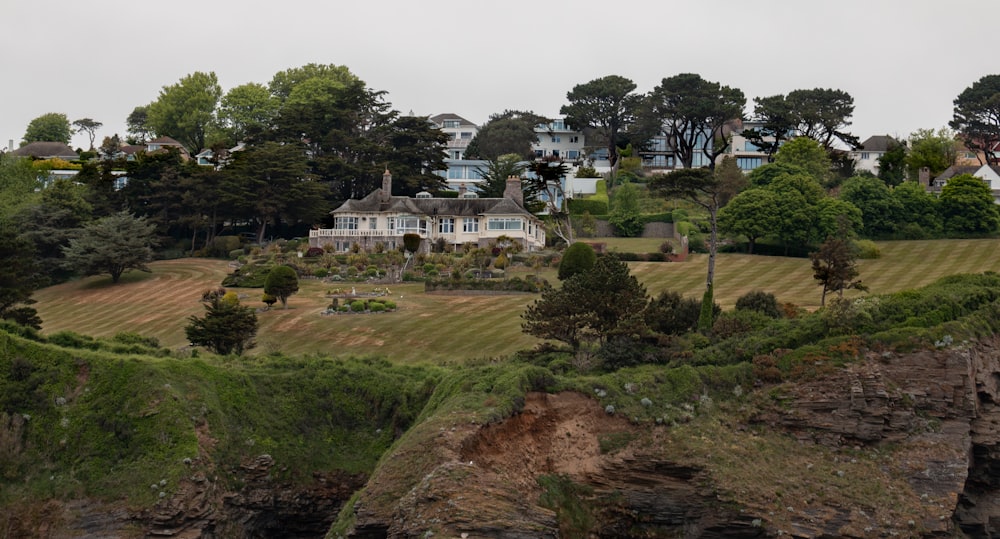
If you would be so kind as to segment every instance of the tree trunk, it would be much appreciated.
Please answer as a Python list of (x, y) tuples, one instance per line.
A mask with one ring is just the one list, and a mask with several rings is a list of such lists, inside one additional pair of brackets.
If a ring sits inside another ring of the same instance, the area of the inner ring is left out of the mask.
[(717, 251), (718, 234), (717, 225), (717, 220), (718, 204), (712, 204), (709, 208), (710, 227), (709, 256), (707, 277), (706, 284), (707, 289), (711, 289), (714, 283), (715, 263)]

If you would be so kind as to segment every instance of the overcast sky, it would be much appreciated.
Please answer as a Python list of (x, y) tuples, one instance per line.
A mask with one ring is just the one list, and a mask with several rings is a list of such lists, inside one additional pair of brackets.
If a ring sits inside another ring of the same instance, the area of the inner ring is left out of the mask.
[[(742, 90), (748, 99), (747, 114), (752, 113), (754, 98), (808, 88), (837, 88), (854, 96), (853, 133), (863, 140), (874, 133), (906, 136), (918, 128), (941, 128), (951, 119), (954, 97), (984, 75), (1000, 73), (996, 58), (1000, 0), (676, 0), (672, 1), (522, 0), (493, 1), (393, 0), (342, 1), (180, 0), (149, 2), (101, 0), (3, 0), (0, 4), (0, 50), (4, 59), (0, 87), (0, 147), (19, 143), (30, 120), (51, 111), (104, 123), (96, 142), (115, 133), (125, 134), (125, 118), (135, 107), (155, 101), (161, 89), (196, 71), (215, 72), (224, 91), (248, 82), (267, 84), (276, 72), (310, 63), (345, 65), (373, 89), (386, 91), (394, 109), (424, 115), (453, 112), (481, 125), (494, 112), (515, 108), (555, 117), (572, 86), (614, 73), (631, 79), (646, 93), (664, 78), (689, 72)], [(87, 147), (87, 137), (77, 134), (71, 145)]]

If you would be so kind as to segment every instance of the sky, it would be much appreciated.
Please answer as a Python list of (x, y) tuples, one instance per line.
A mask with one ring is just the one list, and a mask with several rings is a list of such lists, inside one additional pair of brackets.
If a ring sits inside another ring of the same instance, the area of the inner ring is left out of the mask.
[[(312, 1), (304, 0), (173, 0), (169, 2), (126, 2), (119, 0), (1, 0), (0, 5), (0, 148), (19, 144), (31, 120), (48, 112), (65, 113), (70, 121), (86, 117), (102, 123), (95, 145), (114, 133), (125, 136), (125, 120), (135, 107), (155, 101), (162, 89), (197, 71), (215, 73), (224, 91), (249, 82), (267, 84), (275, 73), (310, 63), (345, 65), (375, 90), (387, 91), (387, 99), (399, 112), (431, 115), (450, 111), (478, 124), (504, 109), (526, 110), (556, 118), (572, 87), (610, 74), (633, 79), (639, 93), (649, 92), (666, 77), (695, 72), (707, 80), (741, 89), (747, 98), (746, 114), (752, 114), (754, 98), (813, 88), (839, 88), (855, 98), (851, 132), (863, 140), (872, 135), (905, 137), (918, 129), (947, 127), (957, 95), (985, 75), (1000, 73), (995, 62), (1000, 1), (982, 0), (635, 0), (629, 2), (542, 0), (467, 1), (421, 0)], [(75, 135), (73, 148), (90, 146), (86, 134)]]

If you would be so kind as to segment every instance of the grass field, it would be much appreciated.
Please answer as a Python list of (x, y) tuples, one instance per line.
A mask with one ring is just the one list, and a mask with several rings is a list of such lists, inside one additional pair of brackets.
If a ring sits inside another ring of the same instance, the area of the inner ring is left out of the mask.
[[(257, 354), (279, 351), (289, 354), (320, 353), (335, 355), (380, 354), (398, 362), (462, 363), (469, 359), (498, 357), (532, 346), (539, 341), (520, 332), (520, 313), (537, 295), (489, 296), (424, 295), (422, 283), (390, 286), (398, 312), (373, 315), (320, 315), (329, 303), (326, 292), (337, 285), (302, 279), (299, 293), (290, 299), (288, 310), (278, 307), (260, 314)], [(178, 348), (187, 344), (183, 329), (190, 315), (202, 315), (201, 291), (218, 286), (230, 269), (225, 261), (202, 259), (183, 259), (152, 263), (153, 274), (130, 272), (115, 286), (107, 276), (92, 277), (43, 289), (34, 294), (45, 334), (65, 330), (98, 336), (109, 336), (121, 331), (133, 331), (158, 338), (165, 347)], [(1000, 271), (1000, 239), (880, 242), (881, 259), (860, 261), (861, 278), (874, 294), (920, 287), (948, 274)], [(753, 289), (774, 293), (779, 300), (812, 309), (819, 306), (820, 288), (812, 277), (809, 259), (725, 254), (718, 257), (715, 299), (724, 308), (731, 308), (738, 297)], [(704, 289), (707, 255), (693, 255), (685, 263), (631, 263), (632, 271), (653, 296), (666, 289), (699, 298)], [(262, 306), (259, 289), (234, 289), (242, 295), (244, 304)], [(371, 285), (355, 285), (359, 293), (372, 289)], [(627, 245), (616, 240), (617, 250), (626, 250)]]

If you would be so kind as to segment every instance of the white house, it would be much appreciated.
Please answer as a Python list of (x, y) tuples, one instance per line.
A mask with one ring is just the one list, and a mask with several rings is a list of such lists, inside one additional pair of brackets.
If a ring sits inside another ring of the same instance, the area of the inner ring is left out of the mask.
[(982, 180), (990, 189), (994, 197), (994, 202), (1000, 205), (1000, 166), (994, 165), (955, 165), (950, 167), (933, 179), (927, 187), (930, 191), (939, 193), (950, 178), (964, 174), (970, 174)]
[(431, 245), (442, 240), (453, 248), (470, 242), (483, 247), (503, 235), (520, 242), (526, 252), (544, 248), (546, 238), (543, 224), (540, 219), (525, 209), (520, 178), (508, 178), (504, 196), (499, 198), (479, 198), (475, 192), (460, 189), (458, 198), (437, 198), (426, 192), (420, 193), (415, 197), (391, 196), (392, 177), (388, 170), (383, 175), (382, 186), (363, 198), (348, 200), (331, 212), (335, 223), (333, 229), (315, 229), (310, 231), (309, 247), (322, 247), (330, 244), (336, 252), (349, 251), (356, 243), (361, 249), (374, 250), (379, 243), (383, 249), (395, 249), (403, 244), (403, 234), (414, 233), (422, 237), (421, 250), (429, 250)]
[(856, 170), (865, 170), (877, 175), (879, 171), (879, 160), (890, 148), (896, 142), (892, 137), (885, 135), (878, 135), (870, 137), (864, 141), (859, 149), (850, 151), (849, 155), (855, 162), (855, 166)]
[(538, 139), (532, 146), (536, 158), (556, 157), (571, 163), (578, 162), (585, 158), (585, 138), (582, 132), (569, 128), (563, 119), (557, 119), (545, 124), (540, 124), (534, 128)]
[(467, 119), (452, 113), (444, 113), (429, 117), (429, 120), (450, 137), (447, 144), (447, 158), (453, 160), (460, 160), (464, 159), (465, 150), (471, 141), (478, 132), (478, 127)]

